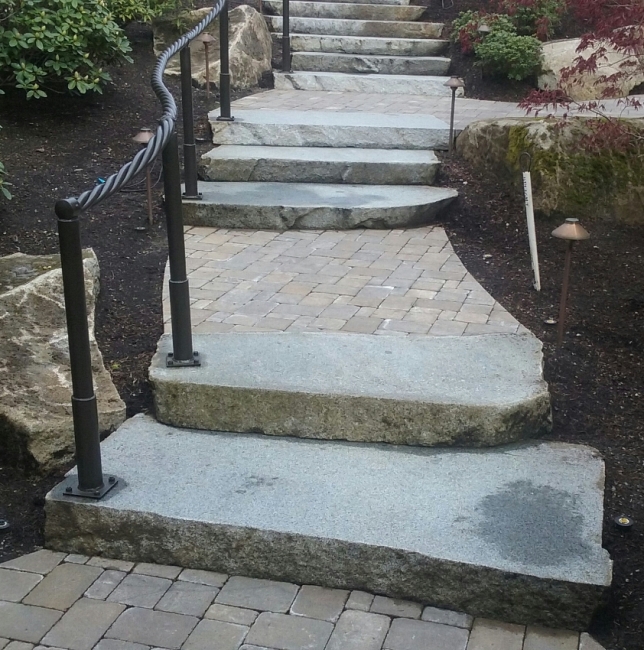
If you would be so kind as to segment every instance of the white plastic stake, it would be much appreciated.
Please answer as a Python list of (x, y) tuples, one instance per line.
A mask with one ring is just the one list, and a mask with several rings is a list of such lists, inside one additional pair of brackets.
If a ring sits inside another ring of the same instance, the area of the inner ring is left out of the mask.
[(532, 267), (534, 275), (534, 287), (537, 291), (541, 290), (540, 276), (538, 254), (534, 214), (531, 175), (529, 171), (523, 171), (523, 182), (525, 203), (529, 243)]

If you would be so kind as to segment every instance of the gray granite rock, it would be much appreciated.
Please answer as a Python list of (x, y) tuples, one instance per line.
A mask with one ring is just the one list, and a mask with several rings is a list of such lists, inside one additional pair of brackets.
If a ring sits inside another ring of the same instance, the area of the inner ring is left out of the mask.
[(450, 58), (439, 57), (364, 55), (338, 53), (312, 52), (295, 52), (292, 56), (292, 70), (297, 71), (307, 71), (370, 74), (403, 75), (423, 75), (427, 76), (446, 75), (450, 65)]
[[(60, 261), (58, 255), (36, 256), (14, 254), (0, 259), (0, 354), (3, 369), (0, 386), (0, 455), (9, 462), (34, 467), (45, 473), (65, 465), (71, 459), (74, 447), (71, 398), (71, 375)], [(85, 285), (93, 370), (98, 402), (99, 424), (101, 431), (112, 431), (125, 419), (125, 407), (104, 365), (94, 334), (94, 308), (99, 289), (99, 267), (97, 257), (91, 249), (84, 252)]]
[[(449, 41), (436, 39), (406, 39), (378, 37), (344, 36), (340, 35), (291, 34), (290, 39), (292, 52), (331, 52), (370, 55), (409, 56), (434, 56), (442, 54), (448, 49)], [(274, 40), (279, 41), (281, 34), (274, 34)]]
[[(373, 21), (417, 21), (423, 14), (426, 8), (421, 6), (373, 4), (315, 2), (298, 0), (290, 0), (289, 9), (291, 18), (300, 17), (322, 19), (339, 19)], [(268, 13), (282, 15), (283, 0), (264, 0), (263, 5)]]

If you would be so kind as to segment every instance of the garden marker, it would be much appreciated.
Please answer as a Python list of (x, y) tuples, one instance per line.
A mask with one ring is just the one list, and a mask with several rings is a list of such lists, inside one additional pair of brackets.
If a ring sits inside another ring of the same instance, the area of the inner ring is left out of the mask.
[(534, 281), (533, 285), (536, 290), (540, 292), (541, 287), (538, 254), (532, 192), (531, 175), (530, 169), (531, 165), (531, 157), (526, 151), (520, 155), (520, 161), (527, 158), (527, 165), (522, 171), (524, 195), (527, 223), (531, 262), (534, 275)]

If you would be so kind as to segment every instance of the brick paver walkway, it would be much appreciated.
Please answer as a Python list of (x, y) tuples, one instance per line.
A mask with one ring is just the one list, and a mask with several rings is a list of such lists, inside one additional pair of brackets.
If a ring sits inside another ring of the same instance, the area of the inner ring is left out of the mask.
[[(235, 101), (232, 105), (233, 115), (235, 109), (300, 110), (319, 110), (403, 114), (428, 114), (448, 122), (450, 114), (451, 98), (410, 95), (398, 95), (289, 90), (267, 90)], [(513, 103), (462, 98), (456, 100), (455, 117), (455, 125), (457, 129), (462, 129), (470, 123), (479, 120), (510, 117), (526, 117), (526, 112)], [(606, 100), (604, 103), (609, 114), (631, 117), (644, 117), (644, 111), (624, 110), (617, 100)], [(542, 116), (546, 115), (551, 111), (543, 111)], [(644, 103), (644, 95), (638, 98)]]
[(467, 615), (366, 593), (262, 580), (170, 566), (129, 562), (40, 550), (0, 565), (0, 650), (148, 650), (155, 648), (174, 650), (381, 650), (603, 650), (588, 634), (515, 625), (471, 617)]
[[(404, 230), (297, 231), (241, 231), (196, 227), (188, 228), (185, 236), (192, 306), (192, 325), (198, 333), (234, 331), (339, 331), (394, 335), (466, 335), (525, 331), (516, 320), (477, 283), (456, 255), (442, 227), (431, 226)], [(164, 318), (168, 329), (170, 316), (168, 296), (164, 295)]]

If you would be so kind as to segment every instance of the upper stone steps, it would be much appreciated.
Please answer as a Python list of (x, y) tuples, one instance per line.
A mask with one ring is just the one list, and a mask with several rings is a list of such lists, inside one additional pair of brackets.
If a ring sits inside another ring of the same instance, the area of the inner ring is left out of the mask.
[[(379, 21), (417, 21), (425, 11), (425, 7), (396, 5), (347, 3), (331, 2), (316, 2), (296, 0), (291, 0), (289, 4), (290, 17), (333, 19), (368, 20)], [(269, 12), (278, 15), (282, 15), (283, 5), (282, 0), (264, 0), (263, 5)]]
[(215, 148), (201, 158), (200, 171), (202, 179), (212, 181), (251, 181), (256, 182), (335, 183), (394, 185), (432, 185), (440, 162), (433, 152), (418, 150), (395, 150), (350, 148), (251, 146), (224, 145)]
[[(448, 48), (449, 42), (445, 40), (435, 39), (402, 39), (379, 37), (369, 37), (292, 34), (290, 38), (291, 52), (320, 52), (371, 55), (400, 56), (434, 56), (442, 54)], [(273, 35), (275, 41), (280, 43), (282, 36), (281, 32)]]
[(447, 74), (450, 64), (450, 59), (442, 57), (363, 55), (339, 53), (313, 52), (295, 52), (292, 56), (291, 66), (293, 71), (302, 71), (370, 74), (439, 76)]
[[(326, 2), (332, 2), (345, 4), (346, 3), (366, 4), (377, 5), (393, 5), (406, 6), (410, 5), (410, 0), (372, 0), (368, 3), (365, 3), (365, 0), (323, 0)], [(320, 0), (300, 0), (303, 2), (317, 2)]]
[(403, 119), (397, 115), (357, 112), (270, 110), (235, 110), (235, 121), (217, 121), (218, 109), (208, 114), (215, 144), (285, 146), (292, 147), (352, 147), (376, 149), (401, 149), (422, 150), (447, 149), (449, 135), (448, 124), (430, 115), (416, 114), (405, 115)]
[[(440, 23), (412, 22), (377, 20), (358, 20), (319, 18), (291, 17), (289, 21), (291, 34), (304, 34), (346, 36), (425, 39), (440, 39), (444, 25)], [(282, 32), (282, 16), (265, 16), (270, 31), (277, 32)]]

